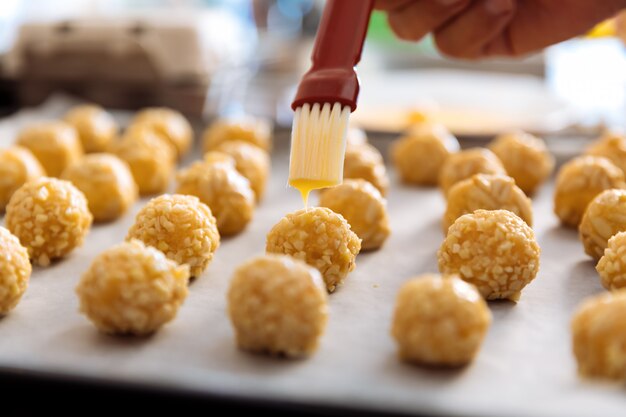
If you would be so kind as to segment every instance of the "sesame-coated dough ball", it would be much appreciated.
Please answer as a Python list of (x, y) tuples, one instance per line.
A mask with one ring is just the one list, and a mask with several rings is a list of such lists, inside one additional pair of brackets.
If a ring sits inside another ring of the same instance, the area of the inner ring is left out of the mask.
[(607, 189), (616, 188), (622, 189), (626, 188), (624, 173), (606, 158), (589, 156), (581, 156), (573, 159), (562, 166), (557, 175), (554, 198), (554, 212), (565, 226), (577, 227), (581, 221), (588, 204), (601, 192)]
[(163, 253), (136, 240), (116, 245), (96, 257), (89, 268), (82, 276), (76, 290), (80, 303), (80, 311), (87, 316), (100, 331), (111, 334), (147, 335), (154, 332), (166, 323), (174, 319), (188, 292), (187, 287), (189, 276), (189, 268), (185, 265), (180, 265), (166, 258)]
[(517, 185), (512, 178), (505, 175), (497, 175), (477, 174), (467, 179), (456, 183), (450, 190), (448, 194), (446, 211), (444, 215), (442, 224), (445, 233), (458, 217), (473, 212), (478, 209), (493, 210), (503, 209), (511, 211), (531, 226), (533, 218), (531, 201)]
[(29, 259), (28, 252), (20, 243), (17, 237), (11, 234), (7, 229), (0, 226), (0, 317), (10, 312), (18, 303), (27, 288), (32, 269)]
[[(225, 163), (212, 163), (205, 160), (196, 162), (187, 168), (180, 171), (177, 175), (178, 186), (176, 192), (180, 194), (193, 195), (197, 197), (205, 204), (209, 206), (217, 221), (217, 227), (221, 235), (234, 235), (244, 230), (253, 217), (255, 204), (254, 194), (247, 179), (237, 172), (233, 164)], [(213, 154), (224, 155), (216, 152), (209, 152), (208, 157)]]
[(626, 290), (619, 290), (614, 292), (592, 297), (583, 302), (575, 314), (571, 323), (573, 351), (577, 361), (579, 374), (589, 377), (598, 377), (621, 380), (626, 379)]
[(110, 114), (100, 106), (94, 105), (82, 105), (72, 108), (64, 117), (65, 121), (72, 125), (76, 129), (84, 151), (88, 153), (97, 152), (106, 152), (112, 141), (116, 139), (119, 128), (116, 122)]
[(347, 221), (340, 215), (327, 208), (317, 207), (316, 208), (302, 209), (286, 215), (271, 229), (267, 236), (266, 249), (267, 253), (273, 253), (290, 255), (307, 263), (320, 271), (324, 279), (328, 291), (332, 292), (342, 283), (345, 278), (355, 267), (355, 259), (361, 248), (360, 240), (350, 227)]
[(612, 236), (621, 231), (626, 231), (626, 190), (616, 189), (610, 189), (602, 192), (595, 197), (587, 207), (579, 228), (579, 234), (585, 250), (585, 253), (597, 260), (601, 258), (607, 246), (608, 241)]
[(604, 157), (608, 159), (612, 162), (626, 174), (626, 136), (612, 132), (608, 132), (590, 144), (585, 151), (585, 155)]
[(79, 139), (76, 131), (70, 124), (60, 121), (54, 121), (52, 122), (43, 122), (25, 129), (20, 132), (17, 140), (17, 144), (29, 149), (42, 165), (47, 175), (53, 177), (59, 177), (64, 169), (81, 158), (83, 154), (82, 146)]
[(368, 250), (380, 248), (390, 234), (389, 221), (387, 212), (386, 201), (372, 184), (362, 179), (348, 179), (338, 186), (327, 189), (321, 194), (319, 206), (328, 208), (344, 217), (350, 225), (353, 230), (361, 240), (361, 250)]
[(482, 148), (475, 148), (464, 150), (450, 155), (444, 162), (439, 172), (439, 184), (446, 197), (451, 187), (458, 182), (471, 177), (476, 174), (506, 175), (506, 171), (496, 155), (488, 149)]
[(503, 299), (518, 300), (524, 287), (534, 279), (539, 269), (540, 250), (533, 231), (523, 220), (508, 210), (478, 210), (473, 213), (460, 216), (449, 229), (448, 233), (437, 254), (440, 273), (446, 274), (459, 274), (462, 279), (476, 286), (485, 299)]
[(285, 355), (289, 357), (308, 356), (316, 350), (326, 326), (328, 312), (325, 286), (319, 271), (303, 262), (285, 255), (264, 255), (247, 261), (235, 270), (228, 293), (228, 313), (236, 334), (237, 343), (240, 348), (251, 351)]
[(149, 128), (173, 146), (179, 159), (189, 152), (193, 141), (193, 130), (188, 120), (179, 112), (175, 110), (167, 108), (147, 108), (138, 112), (131, 122), (131, 126), (136, 125)]
[(266, 151), (272, 150), (272, 128), (270, 122), (266, 119), (248, 116), (236, 119), (221, 119), (216, 121), (203, 132), (203, 152), (208, 152), (216, 149), (221, 143), (234, 140), (240, 140), (256, 146)]
[(73, 183), (78, 189), (84, 193), (87, 199), (90, 211), (94, 217), (94, 221), (108, 221), (116, 219), (126, 212), (138, 198), (138, 191), (131, 172), (126, 162), (111, 154), (95, 153), (88, 155), (81, 160), (67, 168), (62, 175), (63, 178)]
[(600, 276), (602, 285), (609, 290), (615, 290), (626, 287), (626, 232), (619, 232), (609, 239), (603, 255), (597, 264), (596, 269)]
[(410, 280), (403, 285), (397, 296), (392, 325), (392, 335), (397, 343), (399, 357), (406, 361), (429, 365), (460, 366), (471, 362), (478, 352), (491, 323), (491, 314), (485, 302), (474, 286), (465, 282), (455, 275), (442, 277), (437, 275), (424, 275)]
[(84, 194), (68, 181), (45, 177), (28, 182), (15, 192), (7, 206), (5, 220), (6, 226), (20, 241), (28, 250), (30, 258), (36, 263), (42, 266), (48, 266), (53, 259), (64, 257), (77, 247), (81, 246), (90, 228), (93, 218), (88, 208), (88, 204)]
[(270, 169), (270, 158), (268, 154), (260, 148), (243, 141), (236, 140), (234, 141), (227, 141), (222, 143), (216, 147), (216, 151), (226, 153), (234, 158), (236, 169), (249, 181), (257, 201), (263, 197)]
[(190, 268), (190, 275), (197, 278), (207, 267), (220, 243), (220, 238), (215, 219), (210, 209), (197, 198), (193, 196), (164, 194), (149, 201), (138, 213), (135, 220), (128, 233), (126, 240), (136, 239), (163, 252), (168, 258), (180, 264), (187, 264)]
[(378, 189), (383, 196), (386, 196), (389, 186), (389, 181), (383, 159), (380, 153), (376, 148), (366, 142), (365, 144), (361, 145), (347, 146), (344, 160), (343, 179), (363, 179), (371, 183)]
[(529, 196), (550, 176), (555, 163), (554, 158), (547, 148), (544, 141), (530, 134), (523, 132), (513, 132), (496, 137), (489, 145), (489, 149), (500, 159), (508, 175), (515, 179), (516, 184)]
[(457, 152), (460, 148), (458, 141), (443, 125), (423, 123), (415, 125), (402, 137), (393, 143), (391, 149), (391, 156), (394, 164), (403, 182), (420, 185), (436, 185), (438, 180), (440, 170), (447, 157), (452, 153)]
[(111, 147), (111, 152), (126, 162), (129, 166), (135, 182), (141, 195), (150, 195), (165, 192), (175, 169), (175, 152), (169, 143), (153, 132), (147, 129), (132, 129), (127, 132), (121, 140), (114, 143)]
[(13, 146), (9, 148), (0, 150), (0, 212), (4, 211), (7, 204), (13, 193), (25, 183), (29, 181), (45, 175), (44, 169), (39, 162), (28, 149), (18, 146)]

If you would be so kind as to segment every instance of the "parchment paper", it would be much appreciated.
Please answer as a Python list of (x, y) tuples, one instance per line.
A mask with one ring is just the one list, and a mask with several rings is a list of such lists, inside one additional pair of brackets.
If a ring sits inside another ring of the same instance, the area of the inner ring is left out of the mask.
[[(395, 296), (401, 284), (408, 278), (421, 273), (437, 271), (435, 253), (443, 238), (439, 221), (445, 206), (439, 190), (401, 187), (394, 175), (388, 201), (393, 235), (381, 251), (359, 255), (356, 268), (342, 288), (330, 296), (330, 321), (318, 353), (307, 360), (289, 361), (244, 353), (235, 348), (233, 334), (225, 310), (225, 295), (233, 269), (245, 259), (264, 252), (265, 234), (285, 213), (302, 207), (297, 191), (285, 188), (288, 157), (286, 144), (278, 144), (273, 156), (273, 170), (268, 192), (248, 229), (241, 235), (224, 240), (208, 270), (190, 286), (190, 294), (175, 320), (152, 337), (140, 339), (102, 336), (78, 311), (74, 289), (80, 276), (99, 252), (122, 240), (143, 200), (123, 218), (109, 225), (94, 226), (83, 247), (49, 268), (35, 268), (28, 290), (18, 307), (0, 322), (0, 367), (51, 372), (218, 394), (375, 409), (441, 414), (499, 416), (617, 416), (626, 413), (624, 385), (581, 380), (577, 375), (571, 348), (569, 326), (571, 315), (583, 298), (603, 291), (591, 261), (584, 255), (575, 231), (562, 229), (552, 213), (551, 185), (544, 187), (534, 200), (537, 237), (542, 248), (541, 270), (536, 280), (525, 289), (519, 303), (503, 302), (489, 303), (495, 319), (476, 362), (460, 370), (427, 370), (398, 362), (389, 330)], [(68, 102), (56, 100), (37, 111), (26, 111), (0, 124), (0, 146), (11, 144), (16, 128), (34, 120), (61, 114)]]

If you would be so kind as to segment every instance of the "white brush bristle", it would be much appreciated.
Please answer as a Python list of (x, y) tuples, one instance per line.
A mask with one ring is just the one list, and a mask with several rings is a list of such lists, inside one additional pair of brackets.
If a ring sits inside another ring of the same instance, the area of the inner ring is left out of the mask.
[(302, 188), (298, 185), (306, 182), (308, 189), (321, 188), (336, 185), (342, 182), (348, 123), (351, 110), (349, 106), (343, 106), (339, 103), (321, 105), (317, 103), (312, 105), (306, 104), (296, 109), (292, 130), (289, 179), (289, 183), (297, 188)]

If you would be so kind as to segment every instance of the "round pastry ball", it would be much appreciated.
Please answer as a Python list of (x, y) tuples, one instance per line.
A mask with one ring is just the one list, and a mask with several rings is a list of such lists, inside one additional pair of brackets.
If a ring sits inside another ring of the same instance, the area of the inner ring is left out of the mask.
[(250, 185), (255, 194), (257, 202), (263, 197), (270, 169), (270, 158), (268, 153), (257, 147), (246, 142), (238, 140), (227, 141), (220, 144), (216, 147), (216, 151), (231, 155), (234, 159), (236, 168), (250, 183)]
[(344, 217), (350, 225), (352, 230), (361, 240), (361, 250), (370, 250), (380, 248), (388, 237), (390, 232), (386, 201), (372, 184), (362, 179), (348, 179), (338, 186), (326, 189), (321, 195), (319, 205), (328, 208)]
[(256, 146), (266, 151), (271, 150), (272, 144), (272, 128), (270, 122), (266, 119), (249, 116), (235, 119), (220, 119), (216, 121), (205, 130), (203, 134), (203, 152), (208, 152), (216, 149), (221, 143), (233, 140), (240, 140)]
[(516, 184), (528, 195), (531, 195), (550, 175), (554, 167), (555, 162), (554, 158), (547, 148), (545, 142), (539, 138), (527, 133), (519, 131), (498, 136), (489, 144), (489, 148), (501, 161), (508, 175), (515, 179)]
[(361, 248), (361, 242), (357, 235), (352, 231), (347, 221), (340, 215), (327, 208), (316, 207), (314, 208), (302, 209), (286, 215), (268, 233), (266, 243), (266, 251), (270, 253), (285, 254), (301, 260), (321, 271), (328, 292), (334, 292), (337, 286), (341, 285), (346, 277), (355, 267), (355, 259)]
[(505, 175), (478, 174), (457, 183), (448, 191), (447, 206), (443, 219), (444, 234), (457, 218), (465, 214), (471, 213), (478, 209), (493, 210), (501, 209), (511, 211), (531, 226), (533, 218), (531, 201), (517, 185), (512, 178)]
[(585, 154), (593, 156), (604, 157), (608, 159), (612, 162), (626, 174), (626, 136), (613, 132), (608, 132), (597, 139), (585, 150)]
[(45, 175), (44, 169), (39, 162), (28, 149), (18, 146), (12, 146), (12, 147), (0, 150), (0, 212), (4, 211), (7, 204), (13, 193), (25, 183), (29, 181)]
[(21, 245), (19, 240), (6, 229), (0, 226), (0, 268), (0, 317), (9, 313), (17, 305), (27, 288), (29, 280), (32, 270), (27, 249)]
[(228, 292), (228, 313), (235, 332), (238, 346), (243, 349), (256, 352), (266, 352), (294, 357), (308, 356), (316, 350), (326, 326), (328, 313), (327, 297), (323, 280), (319, 272), (305, 263), (289, 256), (281, 255), (266, 255), (254, 258), (241, 265), (235, 270)]
[(478, 352), (490, 325), (492, 317), (486, 303), (474, 286), (463, 281), (456, 275), (442, 277), (437, 275), (423, 275), (410, 280), (402, 286), (397, 296), (392, 325), (392, 335), (398, 344), (398, 353), (401, 359), (420, 364), (444, 366), (460, 366), (471, 362)]
[[(253, 218), (255, 203), (254, 193), (250, 186), (250, 182), (235, 169), (234, 164), (222, 163), (213, 163), (205, 160), (196, 162), (177, 173), (177, 193), (196, 196), (205, 204), (209, 206), (217, 221), (217, 228), (222, 236), (232, 235), (242, 232)], [(212, 158), (211, 154), (215, 154), (218, 152), (210, 152), (208, 158)]]
[(604, 253), (597, 264), (596, 269), (600, 276), (602, 285), (609, 290), (616, 290), (626, 287), (626, 232), (622, 231), (617, 233), (608, 240), (607, 247), (604, 251)]
[(119, 129), (118, 125), (110, 113), (109, 113), (101, 107), (96, 105), (82, 105), (73, 108), (64, 116), (64, 120), (70, 124), (76, 129), (84, 151), (88, 153), (97, 152), (106, 152), (112, 141), (116, 139)]
[(188, 292), (187, 287), (189, 276), (189, 269), (187, 265), (182, 266), (166, 258), (163, 253), (136, 240), (132, 240), (117, 245), (105, 251), (96, 257), (89, 268), (82, 276), (76, 290), (80, 303), (80, 311), (87, 316), (100, 331), (111, 334), (147, 335), (154, 332), (166, 323), (174, 319)]
[(128, 164), (141, 195), (150, 195), (165, 192), (173, 175), (175, 164), (175, 152), (169, 143), (149, 129), (132, 129), (127, 131), (123, 138), (111, 145), (110, 151)]
[(95, 153), (86, 156), (81, 160), (67, 168), (62, 175), (63, 178), (73, 183), (78, 189), (84, 193), (88, 201), (89, 209), (93, 216), (95, 221), (101, 222), (114, 220), (122, 215), (136, 202), (138, 195), (138, 190), (128, 165), (124, 161), (111, 154)]
[(164, 194), (149, 201), (138, 213), (135, 220), (127, 235), (126, 240), (136, 239), (163, 252), (168, 258), (180, 264), (189, 265), (191, 277), (198, 277), (207, 267), (220, 244), (220, 238), (215, 219), (209, 207), (193, 196)]
[(584, 376), (614, 379), (626, 379), (626, 290), (619, 290), (614, 292), (592, 297), (583, 302), (574, 315), (571, 323), (573, 351), (577, 361), (579, 373)]
[(579, 227), (579, 234), (585, 250), (585, 253), (597, 260), (601, 258), (607, 246), (608, 241), (612, 236), (618, 232), (626, 230), (626, 190), (616, 189), (610, 189), (602, 192), (595, 197), (588, 206)]
[(386, 196), (389, 186), (389, 181), (383, 159), (380, 153), (376, 148), (366, 142), (364, 145), (347, 146), (344, 159), (343, 176), (344, 179), (363, 179), (369, 182), (378, 189), (382, 196)]
[(523, 220), (508, 210), (476, 210), (475, 212), (459, 217), (449, 229), (448, 233), (437, 254), (440, 272), (444, 274), (457, 274), (466, 281), (476, 286), (484, 298), (489, 300), (502, 299), (518, 300), (524, 287), (534, 279), (539, 269), (540, 250), (533, 231)]
[(607, 189), (616, 188), (622, 189), (626, 188), (626, 184), (623, 172), (606, 158), (589, 156), (581, 156), (573, 159), (560, 168), (556, 180), (554, 199), (554, 212), (564, 225), (574, 227), (578, 226), (589, 203), (601, 192)]
[(476, 174), (495, 174), (506, 175), (506, 171), (497, 156), (489, 150), (484, 148), (474, 148), (472, 149), (464, 150), (450, 155), (444, 162), (439, 172), (439, 184), (445, 196), (447, 196), (450, 189), (453, 185)]
[(160, 108), (147, 108), (137, 113), (131, 122), (131, 125), (138, 125), (149, 128), (176, 148), (176, 153), (179, 159), (188, 153), (193, 142), (193, 130), (188, 120), (178, 111), (168, 108)]
[(76, 130), (68, 123), (61, 121), (54, 121), (50, 122), (43, 122), (27, 128), (21, 131), (17, 140), (17, 144), (30, 150), (44, 168), (47, 175), (54, 177), (59, 177), (62, 173), (64, 169), (81, 158), (83, 154), (82, 146), (78, 137)]
[(359, 128), (355, 127), (349, 127), (347, 131), (346, 138), (346, 146), (355, 146), (362, 145), (368, 143), (368, 139), (365, 131)]
[(14, 193), (7, 206), (5, 220), (6, 226), (20, 241), (28, 250), (30, 258), (43, 267), (50, 264), (51, 260), (64, 257), (77, 247), (81, 246), (90, 228), (93, 218), (88, 208), (88, 204), (84, 194), (68, 181), (46, 177), (42, 177), (25, 184)]
[(438, 180), (439, 172), (446, 158), (452, 153), (457, 152), (460, 148), (458, 141), (444, 126), (439, 124), (422, 123), (415, 125), (402, 137), (393, 143), (391, 149), (391, 158), (403, 182), (421, 185), (436, 185)]

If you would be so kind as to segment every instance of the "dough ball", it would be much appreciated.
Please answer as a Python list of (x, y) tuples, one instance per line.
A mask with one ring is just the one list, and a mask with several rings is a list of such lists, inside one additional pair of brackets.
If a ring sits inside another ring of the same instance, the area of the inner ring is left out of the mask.
[(579, 373), (584, 376), (591, 377), (598, 377), (621, 380), (626, 379), (626, 289), (592, 297), (583, 302), (574, 315), (571, 326), (572, 332), (573, 351), (577, 361)]
[(528, 195), (533, 194), (538, 187), (549, 177), (554, 168), (555, 162), (554, 158), (547, 148), (544, 141), (530, 134), (523, 132), (514, 132), (498, 136), (489, 145), (489, 149), (499, 158), (509, 176), (513, 178), (518, 186)]
[(138, 213), (134, 223), (131, 227), (126, 238), (127, 240), (136, 239), (163, 252), (168, 258), (180, 264), (189, 265), (191, 277), (198, 277), (207, 267), (220, 243), (220, 236), (217, 229), (215, 218), (212, 214), (210, 209), (197, 198), (193, 196), (164, 194), (149, 201)]
[(478, 209), (493, 210), (501, 209), (510, 211), (517, 215), (531, 227), (533, 219), (531, 201), (517, 185), (512, 178), (505, 175), (497, 175), (478, 174), (457, 183), (449, 190), (447, 201), (447, 208), (443, 218), (444, 234), (457, 218), (465, 214), (471, 213)]
[(111, 147), (111, 152), (127, 163), (130, 168), (132, 175), (141, 195), (152, 195), (166, 191), (175, 168), (175, 152), (169, 143), (149, 129), (135, 129), (128, 130), (121, 140), (114, 143)]
[(42, 177), (25, 184), (14, 193), (7, 206), (5, 220), (6, 226), (20, 241), (28, 250), (30, 258), (43, 267), (50, 264), (51, 260), (64, 257), (77, 247), (82, 245), (85, 237), (89, 231), (93, 218), (88, 208), (88, 204), (84, 194), (68, 181), (46, 177)]
[(263, 197), (270, 170), (270, 158), (268, 154), (260, 148), (243, 141), (236, 140), (232, 141), (227, 141), (220, 144), (216, 147), (216, 151), (228, 154), (234, 158), (236, 169), (249, 181), (257, 201)]
[(69, 181), (85, 194), (88, 202), (89, 209), (95, 220), (100, 222), (114, 220), (122, 215), (136, 202), (138, 195), (138, 190), (128, 165), (123, 161), (114, 155), (101, 153), (94, 153), (85, 157), (65, 170), (62, 177)]
[(579, 227), (580, 238), (583, 244), (586, 254), (597, 260), (601, 258), (607, 246), (608, 241), (612, 236), (618, 232), (626, 230), (626, 190), (616, 189), (610, 189), (602, 192), (595, 197), (588, 206)]
[(203, 152), (208, 152), (216, 149), (223, 142), (234, 140), (240, 140), (256, 146), (266, 151), (270, 150), (272, 146), (272, 128), (270, 122), (266, 119), (249, 116), (236, 119), (221, 119), (216, 121), (203, 132)]
[(11, 234), (7, 229), (0, 226), (0, 317), (9, 313), (17, 305), (27, 288), (32, 269), (29, 259), (28, 251), (20, 243), (17, 237)]
[(70, 124), (60, 121), (53, 121), (51, 122), (43, 122), (27, 128), (21, 131), (17, 140), (17, 144), (30, 150), (44, 168), (45, 171), (48, 176), (59, 177), (64, 169), (81, 158), (83, 154), (82, 146), (79, 139), (76, 131)]
[(622, 189), (626, 188), (624, 173), (606, 158), (589, 156), (581, 156), (573, 159), (562, 166), (557, 175), (554, 198), (554, 212), (565, 226), (577, 227), (581, 221), (588, 204), (601, 192), (607, 189), (616, 188)]
[(361, 240), (361, 250), (370, 250), (380, 248), (390, 234), (389, 221), (387, 211), (386, 201), (372, 184), (362, 179), (348, 179), (338, 186), (327, 189), (321, 194), (319, 206), (328, 208), (344, 217), (350, 225), (352, 230)]
[(29, 181), (45, 175), (44, 169), (39, 162), (28, 149), (18, 146), (13, 146), (6, 149), (0, 149), (0, 213), (4, 211), (6, 206), (14, 192), (24, 184)]
[(459, 274), (462, 279), (476, 286), (485, 299), (503, 299), (518, 300), (524, 287), (534, 279), (539, 269), (540, 250), (533, 231), (523, 220), (508, 210), (478, 210), (472, 213), (459, 217), (449, 229), (446, 237), (438, 252), (438, 261), (440, 272), (444, 274)]
[(439, 124), (422, 123), (413, 126), (405, 135), (393, 143), (391, 149), (391, 158), (403, 182), (421, 185), (436, 185), (438, 180), (440, 170), (447, 157), (452, 153), (457, 152), (460, 148), (458, 141), (444, 126)]
[(188, 153), (193, 143), (193, 130), (188, 120), (179, 112), (175, 110), (167, 108), (147, 108), (137, 113), (130, 125), (139, 125), (148, 128), (153, 131), (173, 146), (179, 159)]
[[(242, 232), (252, 219), (254, 214), (255, 200), (249, 181), (236, 170), (233, 163), (212, 163), (205, 160), (196, 162), (177, 173), (177, 193), (196, 196), (204, 203), (209, 206), (217, 221), (217, 227), (222, 236), (233, 235)], [(209, 158), (215, 157), (222, 153), (212, 152), (208, 154)]]
[(317, 207), (315, 208), (302, 209), (286, 215), (271, 229), (267, 236), (266, 249), (267, 253), (273, 253), (290, 255), (318, 269), (323, 277), (328, 291), (332, 292), (343, 282), (346, 277), (355, 267), (355, 259), (361, 248), (361, 241), (351, 229), (347, 221), (340, 215), (327, 208)]
[(491, 314), (485, 302), (475, 287), (465, 282), (455, 275), (443, 277), (436, 275), (423, 275), (410, 280), (401, 287), (397, 297), (392, 326), (392, 335), (396, 341), (400, 358), (406, 361), (429, 365), (460, 366), (471, 362), (478, 352), (491, 323)]
[(146, 335), (157, 331), (161, 326), (175, 318), (178, 310), (187, 296), (187, 284), (189, 277), (189, 267), (181, 266), (166, 258), (163, 253), (136, 240), (116, 245), (96, 257), (89, 268), (82, 276), (76, 290), (80, 304), (80, 311), (87, 316), (100, 331), (112, 334)]
[(228, 293), (228, 313), (235, 331), (238, 347), (251, 351), (285, 355), (289, 357), (308, 356), (316, 350), (326, 326), (328, 313), (326, 290), (320, 272), (303, 262), (285, 255), (267, 255), (254, 258), (244, 263), (235, 270)]
[(389, 186), (389, 181), (383, 159), (379, 151), (371, 145), (366, 143), (362, 145), (348, 146), (346, 150), (343, 169), (344, 171), (343, 179), (363, 179), (369, 182), (380, 191), (381, 195), (386, 196)]
[(119, 129), (118, 125), (110, 113), (101, 107), (96, 105), (80, 105), (72, 109), (64, 116), (64, 120), (75, 128), (77, 132), (84, 151), (88, 153), (97, 152), (106, 152), (112, 142), (116, 139)]
[(506, 175), (506, 171), (497, 156), (489, 150), (484, 148), (474, 148), (472, 149), (464, 150), (450, 155), (444, 162), (439, 173), (439, 184), (445, 196), (447, 196), (450, 189), (453, 185), (476, 174), (495, 174)]
[(604, 157), (608, 159), (612, 162), (626, 174), (626, 136), (613, 132), (607, 132), (595, 141), (585, 150), (585, 154), (593, 156)]
[(600, 276), (602, 284), (607, 290), (617, 290), (626, 287), (626, 232), (618, 232), (608, 240), (607, 248), (597, 264), (596, 269)]

